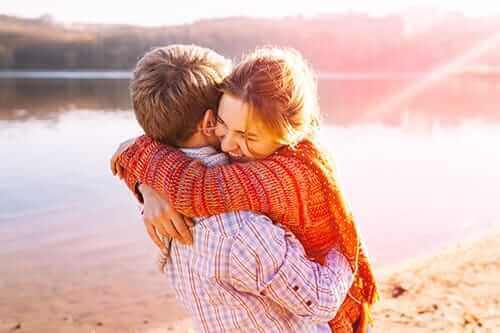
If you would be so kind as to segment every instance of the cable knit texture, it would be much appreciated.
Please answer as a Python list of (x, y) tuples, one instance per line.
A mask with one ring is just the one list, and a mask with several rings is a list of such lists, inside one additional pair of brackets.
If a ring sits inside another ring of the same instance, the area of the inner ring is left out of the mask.
[(283, 225), (293, 232), (303, 245), (307, 254), (311, 259), (323, 264), (329, 249), (336, 248), (347, 258), (356, 276), (348, 296), (334, 319), (330, 324), (334, 332), (354, 332), (353, 323), (360, 320), (365, 323), (369, 316), (368, 305), (372, 305), (378, 297), (376, 282), (367, 257), (364, 252), (352, 215), (336, 183), (332, 166), (325, 154), (321, 152), (315, 144), (309, 141), (303, 141), (294, 148), (284, 147), (265, 159), (208, 168), (200, 162), (189, 158), (179, 150), (160, 144), (143, 135), (119, 157), (119, 163), (125, 170), (126, 182), (130, 189), (134, 189), (137, 182), (152, 186), (155, 190), (166, 195), (173, 206), (180, 213), (190, 217), (199, 217), (221, 214), (229, 211), (250, 210), (267, 215), (274, 221)]

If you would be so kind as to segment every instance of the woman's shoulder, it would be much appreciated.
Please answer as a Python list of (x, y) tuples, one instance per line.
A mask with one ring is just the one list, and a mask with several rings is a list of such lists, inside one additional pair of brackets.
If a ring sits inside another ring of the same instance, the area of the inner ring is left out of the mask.
[(295, 159), (301, 160), (307, 164), (316, 164), (328, 166), (332, 167), (333, 163), (333, 159), (331, 155), (327, 150), (322, 147), (320, 143), (315, 141), (309, 140), (303, 140), (293, 146), (286, 146), (277, 151), (275, 154), (277, 157)]
[(271, 160), (282, 165), (288, 169), (291, 170), (295, 177), (304, 180), (308, 180), (304, 183), (309, 185), (317, 183), (328, 183), (333, 182), (334, 174), (334, 167), (333, 160), (329, 153), (316, 142), (308, 140), (304, 140), (292, 147), (284, 147), (274, 154)]

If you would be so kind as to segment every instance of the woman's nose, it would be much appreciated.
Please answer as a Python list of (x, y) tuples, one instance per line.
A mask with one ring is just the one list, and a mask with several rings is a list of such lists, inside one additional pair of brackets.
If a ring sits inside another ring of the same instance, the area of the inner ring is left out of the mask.
[(238, 145), (235, 136), (230, 132), (229, 132), (222, 138), (221, 143), (221, 147), (222, 151), (229, 153), (229, 152), (236, 153), (238, 150)]

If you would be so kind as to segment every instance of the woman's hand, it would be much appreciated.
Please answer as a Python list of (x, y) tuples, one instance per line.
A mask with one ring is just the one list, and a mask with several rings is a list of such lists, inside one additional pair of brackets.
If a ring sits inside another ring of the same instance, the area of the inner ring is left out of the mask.
[(160, 249), (164, 249), (164, 243), (160, 238), (161, 236), (175, 239), (184, 244), (192, 244), (193, 241), (191, 232), (189, 227), (195, 226), (194, 225), (191, 219), (187, 218), (175, 211), (168, 201), (148, 185), (142, 184), (138, 188), (142, 195), (144, 200), (144, 207), (143, 220), (147, 230), (148, 234), (153, 241)]
[(110, 165), (111, 171), (114, 176), (118, 176), (121, 180), (123, 177), (123, 168), (119, 165), (118, 160), (121, 154), (135, 142), (136, 138), (132, 138), (121, 143), (118, 148), (116, 152), (113, 155), (110, 161)]

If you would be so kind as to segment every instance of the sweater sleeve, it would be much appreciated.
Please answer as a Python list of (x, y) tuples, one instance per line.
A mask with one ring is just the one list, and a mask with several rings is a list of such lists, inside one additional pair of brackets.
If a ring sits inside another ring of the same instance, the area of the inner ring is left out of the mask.
[[(200, 162), (189, 158), (180, 151), (158, 143), (147, 137), (142, 137), (120, 156), (119, 162), (127, 171), (128, 177), (127, 182), (130, 188), (137, 181), (148, 185), (166, 196), (175, 209), (181, 214), (192, 217), (215, 215), (230, 211), (243, 210), (250, 210), (267, 215), (271, 218), (281, 220), (285, 215), (300, 214), (300, 201), (304, 198), (296, 197), (307, 194), (307, 180), (314, 175), (306, 168), (302, 162), (292, 157), (276, 153), (265, 159), (242, 163), (236, 163), (208, 168)], [(300, 221), (300, 215), (292, 220)]]

